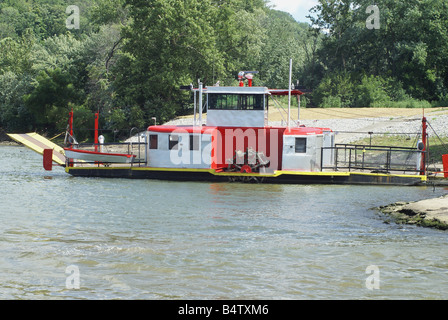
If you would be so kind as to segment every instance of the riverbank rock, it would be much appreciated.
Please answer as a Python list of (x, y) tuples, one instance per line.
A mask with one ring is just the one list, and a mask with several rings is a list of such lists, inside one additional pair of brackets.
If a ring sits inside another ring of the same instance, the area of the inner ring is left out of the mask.
[(448, 195), (438, 198), (430, 199), (413, 202), (399, 202), (378, 208), (381, 212), (392, 217), (395, 222), (401, 224), (413, 224), (426, 227), (430, 227), (443, 230), (448, 230)]

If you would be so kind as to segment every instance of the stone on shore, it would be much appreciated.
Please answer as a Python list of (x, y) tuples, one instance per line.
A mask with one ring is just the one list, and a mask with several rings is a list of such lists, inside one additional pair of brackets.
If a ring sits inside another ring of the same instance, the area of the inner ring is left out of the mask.
[(405, 224), (413, 224), (426, 227), (430, 227), (443, 230), (448, 230), (448, 195), (438, 198), (430, 199), (413, 202), (399, 202), (382, 207), (379, 208), (382, 213), (390, 215), (394, 219), (396, 223)]

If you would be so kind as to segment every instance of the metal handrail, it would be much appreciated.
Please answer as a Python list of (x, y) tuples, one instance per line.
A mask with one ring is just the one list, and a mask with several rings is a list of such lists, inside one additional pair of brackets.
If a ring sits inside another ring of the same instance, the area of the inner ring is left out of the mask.
[[(332, 169), (338, 172), (338, 169), (359, 170), (368, 170), (382, 172), (398, 171), (399, 172), (419, 172), (422, 170), (417, 167), (417, 163), (412, 166), (405, 162), (400, 164), (393, 164), (393, 154), (399, 153), (418, 154), (424, 153), (427, 151), (420, 151), (413, 148), (406, 147), (384, 146), (357, 145), (349, 144), (337, 144), (333, 147), (321, 147), (321, 170), (328, 169)], [(371, 161), (366, 157), (366, 153), (371, 151), (374, 152), (378, 151), (385, 152), (386, 159), (373, 165)], [(323, 163), (325, 150), (334, 150), (332, 162), (334, 164), (330, 166), (324, 166)], [(339, 161), (340, 150), (344, 152), (344, 161)], [(360, 160), (358, 156), (359, 152), (363, 152)], [(347, 152), (348, 154), (348, 161), (347, 158)]]

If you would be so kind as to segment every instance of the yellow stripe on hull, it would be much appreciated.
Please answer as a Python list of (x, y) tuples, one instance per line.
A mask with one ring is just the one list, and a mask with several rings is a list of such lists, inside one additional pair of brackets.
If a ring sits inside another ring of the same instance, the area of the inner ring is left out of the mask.
[(331, 179), (339, 177), (342, 178), (346, 177), (347, 178), (359, 176), (360, 177), (383, 178), (400, 178), (409, 179), (426, 182), (428, 177), (419, 175), (394, 174), (376, 173), (350, 172), (314, 172), (292, 171), (276, 171), (270, 174), (254, 173), (226, 172), (217, 172), (213, 169), (199, 169), (177, 168), (165, 168), (143, 167), (120, 166), (108, 167), (100, 167), (96, 166), (86, 167), (80, 167), (67, 167), (65, 172), (69, 173), (78, 170), (98, 170), (102, 171), (107, 170), (128, 170), (131, 172), (161, 172), (172, 173), (176, 172), (183, 173), (200, 173), (202, 174), (207, 173), (213, 176), (220, 177), (243, 177), (276, 178), (282, 176), (295, 176), (299, 179), (300, 176), (306, 177), (327, 178)]

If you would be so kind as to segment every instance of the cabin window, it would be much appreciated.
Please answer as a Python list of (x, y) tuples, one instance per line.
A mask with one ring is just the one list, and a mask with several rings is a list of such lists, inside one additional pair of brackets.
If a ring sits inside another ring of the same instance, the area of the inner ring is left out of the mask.
[(177, 135), (170, 135), (169, 138), (169, 150), (178, 150), (179, 136)]
[(295, 153), (306, 153), (307, 143), (307, 139), (305, 138), (295, 138)]
[(213, 110), (264, 110), (264, 95), (260, 94), (214, 94), (210, 93), (208, 96), (208, 109)]
[(191, 135), (189, 136), (190, 140), (190, 150), (194, 151), (198, 151), (199, 149), (199, 135)]
[(151, 134), (149, 138), (149, 148), (152, 149), (158, 149), (158, 135), (155, 135)]

